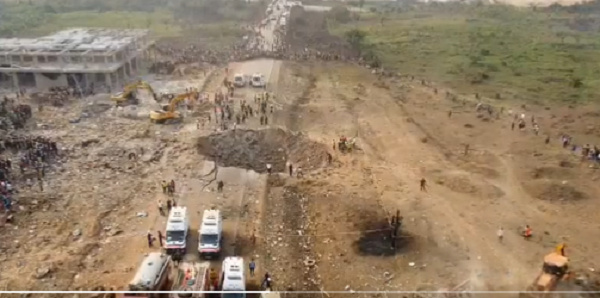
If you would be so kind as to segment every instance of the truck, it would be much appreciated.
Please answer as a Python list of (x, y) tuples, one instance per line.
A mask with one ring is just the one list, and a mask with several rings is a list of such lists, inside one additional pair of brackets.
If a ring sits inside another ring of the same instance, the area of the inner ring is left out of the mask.
[(222, 246), (222, 216), (219, 210), (212, 209), (210, 210), (204, 210), (203, 217), (199, 232), (199, 236), (198, 251), (201, 258), (210, 258), (214, 257), (218, 258), (221, 252)]
[(190, 293), (174, 293), (170, 295), (170, 298), (205, 298), (206, 296), (202, 293), (191, 293), (197, 291), (210, 291), (209, 270), (210, 264), (206, 262), (201, 263), (195, 262), (181, 262), (176, 269), (176, 273), (171, 290), (174, 292), (180, 292), (189, 291)]
[(147, 255), (142, 262), (135, 275), (128, 285), (127, 291), (141, 293), (126, 293), (121, 297), (145, 297), (150, 298), (159, 297), (159, 294), (142, 293), (149, 291), (168, 291), (170, 282), (170, 274), (172, 267), (172, 260), (170, 256), (159, 252), (152, 252)]
[[(246, 291), (245, 283), (244, 270), (244, 263), (243, 258), (238, 256), (232, 257), (227, 257), (223, 260), (222, 267), (221, 277), (220, 279), (221, 291), (226, 292), (230, 291), (235, 292), (241, 292)], [(223, 293), (221, 298), (246, 298), (246, 293)]]
[(178, 206), (172, 208), (169, 214), (166, 230), (166, 236), (165, 247), (167, 254), (172, 256), (173, 260), (178, 261), (182, 259), (186, 252), (187, 239), (189, 232), (189, 219), (187, 211), (187, 207), (182, 207)]

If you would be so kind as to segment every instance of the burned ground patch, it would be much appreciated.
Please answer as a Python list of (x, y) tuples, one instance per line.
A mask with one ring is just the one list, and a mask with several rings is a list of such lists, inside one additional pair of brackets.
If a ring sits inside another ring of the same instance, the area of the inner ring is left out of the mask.
[(282, 129), (252, 130), (244, 130), (238, 129), (199, 138), (197, 147), (199, 153), (214, 161), (220, 166), (250, 169), (260, 173), (266, 172), (266, 165), (271, 164), (274, 172), (286, 172), (286, 163), (291, 161), (295, 168), (299, 166), (307, 170), (320, 167), (326, 160), (327, 148), (322, 144), (314, 142), (299, 133), (292, 133)]
[[(407, 232), (403, 232), (401, 225), (399, 229), (397, 237), (393, 240), (392, 235), (392, 231), (386, 218), (375, 212), (362, 212), (356, 215), (361, 219), (362, 224), (358, 225), (361, 229), (363, 233), (354, 243), (354, 247), (358, 254), (374, 256), (384, 256), (382, 257), (392, 256), (406, 251), (410, 246), (412, 238)], [(395, 242), (395, 247), (393, 246), (393, 242)]]

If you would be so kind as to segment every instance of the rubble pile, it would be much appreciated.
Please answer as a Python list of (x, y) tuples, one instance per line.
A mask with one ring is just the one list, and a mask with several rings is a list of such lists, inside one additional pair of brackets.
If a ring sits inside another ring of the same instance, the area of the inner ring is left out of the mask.
[(327, 149), (324, 145), (311, 141), (301, 134), (297, 133), (291, 133), (282, 129), (250, 130), (237, 129), (202, 137), (198, 141), (198, 152), (224, 167), (235, 167), (253, 170), (260, 173), (266, 172), (266, 165), (271, 163), (273, 171), (282, 172), (287, 171), (286, 163), (290, 162), (305, 169), (313, 169), (319, 167), (326, 161)]
[[(288, 291), (310, 291), (319, 290), (321, 282), (320, 277), (317, 272), (318, 262), (313, 254), (312, 245), (315, 240), (310, 236), (311, 226), (308, 211), (309, 198), (304, 195), (297, 186), (276, 187), (284, 181), (278, 181), (282, 178), (272, 176), (269, 180), (269, 185), (275, 186), (267, 199), (270, 206), (269, 213), (264, 224), (272, 229), (266, 231), (265, 245), (267, 249), (267, 263), (273, 264), (273, 276), (279, 277), (280, 282), (279, 287)], [(289, 256), (293, 256), (297, 259), (290, 261)]]

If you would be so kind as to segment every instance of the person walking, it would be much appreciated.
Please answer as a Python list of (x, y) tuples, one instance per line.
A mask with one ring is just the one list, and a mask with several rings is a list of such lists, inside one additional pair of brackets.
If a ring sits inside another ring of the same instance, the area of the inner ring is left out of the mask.
[(500, 227), (497, 232), (497, 236), (499, 240), (499, 242), (502, 242), (503, 240), (504, 231), (502, 227)]
[(160, 230), (158, 231), (157, 231), (159, 244), (162, 249), (163, 246), (163, 240), (164, 238)]
[(148, 245), (150, 249), (151, 247), (152, 249), (153, 245), (154, 238), (150, 230), (148, 230), (147, 237)]
[(157, 206), (159, 211), (159, 213), (161, 216), (165, 216), (164, 207), (162, 200), (159, 199), (157, 202)]
[(420, 181), (420, 190), (426, 192), (427, 190), (427, 185), (426, 185), (427, 183), (425, 179), (423, 177)]
[(289, 163), (288, 167), (289, 171), (289, 176), (292, 177), (293, 175), (293, 167), (292, 163)]
[(249, 264), (249, 268), (250, 274), (253, 278), (254, 276), (254, 274), (256, 265), (254, 260), (253, 258)]
[(272, 166), (271, 164), (267, 164), (266, 166), (268, 175), (271, 175), (272, 171)]

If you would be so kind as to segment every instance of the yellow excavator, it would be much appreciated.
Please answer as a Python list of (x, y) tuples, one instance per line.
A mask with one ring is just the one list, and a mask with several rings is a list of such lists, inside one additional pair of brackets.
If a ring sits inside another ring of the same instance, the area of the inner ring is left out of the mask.
[[(557, 246), (556, 251), (545, 256), (543, 262), (542, 270), (532, 284), (527, 289), (529, 293), (521, 293), (520, 298), (530, 297), (535, 298), (541, 298), (550, 296), (551, 292), (555, 290), (561, 281), (570, 280), (572, 273), (569, 269), (569, 260), (565, 255), (565, 244), (561, 244)], [(530, 292), (536, 292), (535, 294)]]
[(123, 91), (112, 95), (111, 100), (115, 102), (117, 106), (138, 105), (139, 101), (136, 95), (137, 89), (145, 89), (149, 90), (152, 94), (155, 100), (157, 100), (156, 95), (153, 90), (151, 86), (147, 83), (141, 80), (136, 82), (129, 84), (124, 87)]
[(179, 103), (184, 100), (188, 98), (195, 99), (199, 97), (199, 92), (194, 91), (177, 95), (176, 97), (172, 99), (168, 105), (164, 105), (161, 111), (150, 111), (150, 119), (152, 123), (166, 124), (175, 123), (181, 121), (181, 116), (176, 110)]

